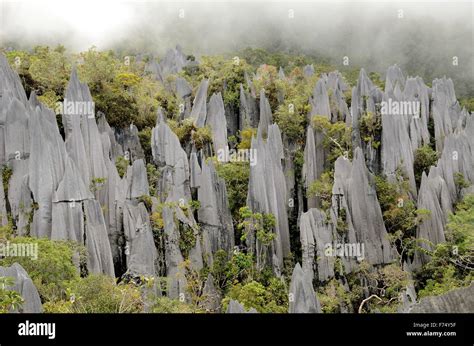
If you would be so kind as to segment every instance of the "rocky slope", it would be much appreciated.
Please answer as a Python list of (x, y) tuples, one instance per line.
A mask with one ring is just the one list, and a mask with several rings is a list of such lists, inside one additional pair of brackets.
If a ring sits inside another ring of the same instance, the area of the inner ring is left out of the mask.
[[(339, 276), (339, 260), (326, 253), (328, 243), (364, 244), (362, 255), (342, 257), (343, 273), (355, 272), (362, 260), (377, 268), (398, 261), (397, 251), (390, 241), (374, 186), (374, 174), (383, 174), (390, 181), (397, 182), (397, 171), (401, 170), (408, 180), (411, 198), (419, 207), (430, 211), (429, 216), (417, 227), (416, 238), (430, 241), (426, 248), (445, 241), (447, 216), (461, 196), (454, 179), (460, 173), (469, 184), (474, 184), (474, 117), (457, 104), (453, 83), (448, 78), (436, 79), (430, 88), (419, 78), (406, 77), (396, 65), (386, 71), (385, 91), (376, 86), (362, 69), (352, 92), (350, 108), (345, 98), (350, 88), (338, 72), (323, 74), (315, 84), (309, 103), (308, 119), (316, 115), (325, 117), (331, 122), (341, 121), (351, 128), (352, 153), (338, 157), (333, 166), (334, 176), (330, 209), (324, 211), (318, 198), (299, 196), (298, 228), (299, 249), (290, 240), (291, 194), (285, 161), (288, 144), (274, 120), (271, 107), (265, 93), (248, 87), (253, 83), (249, 75), (247, 87), (240, 86), (240, 110), (235, 114), (226, 113), (221, 93), (209, 93), (209, 80), (203, 79), (194, 94), (186, 79), (177, 78), (174, 86), (166, 85), (184, 101), (183, 118), (191, 118), (197, 128), (208, 126), (212, 129), (212, 151), (229, 150), (228, 135), (250, 126), (259, 127), (249, 149), (257, 153), (257, 163), (250, 166), (247, 204), (253, 212), (273, 214), (275, 218), (274, 237), (268, 251), (271, 270), (280, 277), (286, 260), (292, 252), (302, 252), (301, 262), (294, 267), (290, 288), (289, 312), (322, 312), (315, 290), (320, 284)], [(196, 270), (212, 266), (215, 254), (221, 249), (230, 257), (237, 250), (234, 226), (228, 198), (228, 187), (205, 150), (186, 149), (168, 124), (165, 114), (159, 109), (151, 137), (152, 163), (159, 173), (155, 193), (151, 191), (147, 168), (136, 127), (116, 129), (110, 127), (104, 115), (80, 112), (68, 112), (59, 120), (65, 132), (61, 134), (55, 113), (39, 102), (35, 94), (26, 95), (20, 80), (4, 56), (0, 54), (0, 165), (12, 169), (11, 177), (0, 185), (0, 203), (1, 223), (5, 226), (9, 212), (17, 234), (78, 242), (87, 248), (87, 272), (118, 276), (165, 276), (171, 281), (168, 297), (190, 299), (187, 288), (186, 263)], [(303, 178), (305, 192), (323, 174), (328, 164), (328, 149), (323, 146), (324, 134), (308, 125), (305, 130)], [(167, 76), (175, 74), (190, 63), (179, 47), (170, 51), (160, 63), (152, 62), (146, 68), (161, 83), (167, 84)], [(414, 152), (430, 141), (429, 121), (433, 122), (435, 146), (441, 154), (437, 163), (424, 173), (418, 188), (415, 181)], [(17, 279), (15, 288), (26, 299), (25, 312), (41, 311), (38, 294), (22, 267), (0, 269), (0, 276), (10, 273)], [(448, 303), (441, 303), (442, 297), (422, 302), (409, 311), (474, 311), (471, 300), (458, 307), (456, 301), (469, 294), (469, 289), (446, 295)], [(73, 70), (64, 97), (71, 104), (94, 104), (89, 90)], [(379, 148), (367, 144), (360, 121), (369, 113), (380, 116), (382, 130)], [(382, 102), (416, 102), (416, 111), (400, 114), (393, 110), (381, 111)], [(162, 246), (155, 243), (151, 218), (154, 212), (162, 216), (164, 239)], [(418, 268), (430, 259), (426, 253), (417, 251), (409, 270)], [(123, 177), (118, 173), (115, 160), (128, 152), (128, 167)], [(196, 239), (186, 251), (179, 245), (185, 232)], [(227, 311), (231, 313), (247, 311), (240, 303), (232, 300)], [(253, 252), (257, 239), (249, 237), (245, 247)], [(346, 231), (342, 235), (335, 226), (342, 217)], [(307, 79), (314, 74), (314, 67), (308, 66), (303, 70)], [(200, 201), (195, 213), (189, 206), (193, 200)], [(278, 78), (286, 78), (282, 69)]]

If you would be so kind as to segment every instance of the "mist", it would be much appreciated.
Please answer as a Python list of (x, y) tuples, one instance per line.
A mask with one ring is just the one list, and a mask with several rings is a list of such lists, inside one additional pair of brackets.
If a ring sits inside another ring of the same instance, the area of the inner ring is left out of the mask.
[[(167, 2), (163, 1), (112, 1), (107, 0), (59, 1), (55, 0), (25, 1), (1, 1), (0, 33), (1, 47), (29, 48), (36, 45), (51, 45), (62, 44), (72, 51), (82, 51), (94, 45), (101, 49), (116, 49), (121, 51), (150, 53), (159, 57), (168, 49), (180, 44), (186, 52), (195, 56), (236, 52), (247, 47), (258, 47), (276, 51), (311, 54), (326, 58), (337, 67), (343, 68), (343, 58), (348, 56), (350, 66), (364, 67), (368, 70), (383, 73), (389, 65), (399, 64), (407, 74), (421, 76), (427, 82), (445, 75), (454, 79), (459, 94), (472, 94), (472, 84), (474, 80), (473, 27), (473, 3), (469, 1), (430, 2), (424, 1), (413, 3), (395, 1), (375, 2), (371, 1), (337, 2), (204, 1)], [(458, 65), (453, 65), (453, 57), (457, 57)]]

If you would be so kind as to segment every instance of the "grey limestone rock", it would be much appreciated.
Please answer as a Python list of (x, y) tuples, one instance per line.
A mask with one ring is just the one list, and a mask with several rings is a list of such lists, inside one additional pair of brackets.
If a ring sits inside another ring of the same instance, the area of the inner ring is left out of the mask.
[(321, 313), (321, 307), (309, 277), (302, 269), (299, 263), (296, 263), (291, 279), (289, 294), (289, 313)]
[(200, 186), (198, 190), (198, 199), (200, 203), (200, 207), (198, 210), (198, 218), (203, 231), (204, 245), (210, 244), (210, 249), (204, 249), (209, 256), (210, 261), (215, 252), (221, 249), (230, 254), (234, 246), (234, 232), (232, 218), (228, 205), (226, 186), (223, 179), (218, 177), (212, 161), (207, 162), (203, 161), (202, 166), (202, 173), (200, 179)]
[(276, 219), (276, 223), (275, 227), (276, 237), (274, 241), (274, 250), (278, 259), (281, 268), (283, 264), (283, 259), (288, 255), (290, 250), (289, 237), (289, 231), (287, 211), (287, 198), (286, 183), (282, 168), (283, 148), (280, 131), (277, 124), (268, 127), (268, 137), (266, 141), (262, 138), (261, 133), (258, 133), (256, 138), (252, 139), (251, 149), (256, 151), (258, 155), (257, 163), (250, 167), (250, 173), (247, 203), (254, 212), (272, 213)]
[(126, 201), (124, 205), (123, 218), (124, 233), (126, 242), (125, 251), (127, 267), (127, 273), (134, 276), (154, 276), (158, 273), (157, 262), (158, 255), (154, 243), (151, 225), (148, 213), (143, 203), (134, 201)]
[(182, 148), (178, 138), (169, 127), (162, 116), (158, 118), (157, 125), (152, 132), (152, 141), (151, 145), (153, 158), (155, 163), (159, 168), (161, 174), (159, 190), (159, 194), (163, 201), (172, 202), (186, 202), (191, 199), (189, 175), (190, 175), (189, 163), (186, 153)]
[(315, 272), (319, 281), (325, 281), (334, 276), (334, 267), (335, 257), (325, 255), (325, 248), (328, 244), (332, 246), (334, 238), (333, 236), (334, 228), (327, 218), (325, 213), (321, 210), (313, 208), (301, 215), (300, 224), (300, 237), (302, 248), (302, 268), (311, 283)]
[(112, 254), (105, 222), (100, 205), (96, 200), (87, 200), (83, 202), (85, 214), (85, 224), (86, 236), (85, 243), (88, 253), (87, 266), (90, 272), (94, 273), (105, 274), (114, 277), (114, 266), (112, 256)]
[[(348, 229), (348, 243), (364, 245), (365, 252), (362, 256), (371, 264), (391, 263), (394, 259), (394, 250), (389, 243), (388, 236), (383, 220), (379, 203), (373, 187), (372, 179), (367, 169), (361, 148), (355, 148), (353, 163), (341, 156), (336, 160), (334, 178), (332, 207), (333, 215), (340, 215), (340, 209), (345, 209), (345, 218)], [(333, 217), (333, 223), (337, 224), (337, 218)]]
[(240, 105), (239, 124), (239, 128), (241, 131), (249, 127), (258, 127), (259, 114), (258, 105), (255, 96), (252, 95), (252, 93), (245, 90), (242, 84), (240, 86)]
[(423, 298), (417, 303), (408, 308), (405, 312), (414, 313), (474, 313), (474, 284), (469, 285), (471, 286), (455, 289), (438, 296), (431, 296)]
[(205, 125), (207, 113), (207, 92), (209, 84), (209, 79), (203, 79), (200, 84), (196, 93), (193, 103), (193, 105), (190, 116), (194, 121), (195, 125), (198, 127), (202, 127)]
[(43, 310), (39, 294), (35, 286), (27, 273), (21, 265), (15, 262), (12, 266), (8, 267), (0, 267), (0, 277), (11, 277), (14, 281), (14, 285), (8, 288), (14, 290), (20, 294), (24, 300), (24, 302), (18, 311), (13, 312), (28, 313), (39, 313), (43, 312)]
[(127, 197), (131, 199), (136, 198), (143, 196), (150, 196), (146, 167), (143, 159), (140, 159), (133, 162), (132, 166), (128, 166), (127, 174), (128, 190)]
[(220, 91), (219, 93), (215, 93), (211, 96), (208, 107), (208, 112), (206, 120), (206, 124), (210, 126), (212, 130), (213, 146), (215, 155), (220, 153), (220, 152), (228, 150), (227, 131), (227, 123), (225, 115), (224, 103)]

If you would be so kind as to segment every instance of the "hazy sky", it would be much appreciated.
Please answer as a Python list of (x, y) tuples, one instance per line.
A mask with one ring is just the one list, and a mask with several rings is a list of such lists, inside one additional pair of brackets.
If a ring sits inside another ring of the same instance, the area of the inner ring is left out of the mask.
[[(185, 51), (197, 55), (233, 51), (249, 46), (271, 48), (283, 51), (294, 50), (316, 53), (330, 57), (336, 63), (341, 63), (344, 56), (348, 56), (354, 64), (368, 66), (374, 69), (384, 69), (394, 63), (415, 67), (420, 73), (452, 75), (465, 81), (473, 80), (474, 57), (473, 50), (473, 1), (330, 1), (178, 1), (62, 0), (27, 0), (21, 1), (1, 0), (0, 32), (1, 46), (13, 45), (23, 47), (41, 44), (63, 44), (71, 50), (84, 50), (95, 44), (99, 49), (121, 48), (160, 54), (179, 43)], [(458, 56), (459, 66), (453, 67), (452, 58)]]

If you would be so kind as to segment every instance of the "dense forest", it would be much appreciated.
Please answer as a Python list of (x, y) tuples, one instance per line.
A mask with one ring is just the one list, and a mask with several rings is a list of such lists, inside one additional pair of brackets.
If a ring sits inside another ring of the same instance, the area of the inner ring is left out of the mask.
[[(62, 47), (38, 46), (30, 50), (3, 49), (0, 58), (0, 225), (0, 312), (148, 312), (167, 313), (244, 312), (275, 313), (298, 312), (346, 313), (462, 311), (462, 307), (443, 302), (443, 296), (471, 297), (474, 264), (474, 95), (465, 94), (457, 100), (454, 85), (448, 76), (430, 81), (408, 76), (397, 66), (388, 67), (385, 77), (359, 67), (335, 66), (320, 57), (249, 48), (223, 55), (195, 56), (178, 46), (161, 57), (95, 49), (73, 54)], [(22, 244), (37, 244), (37, 258), (6, 253)], [(408, 113), (385, 106), (415, 104)]]

